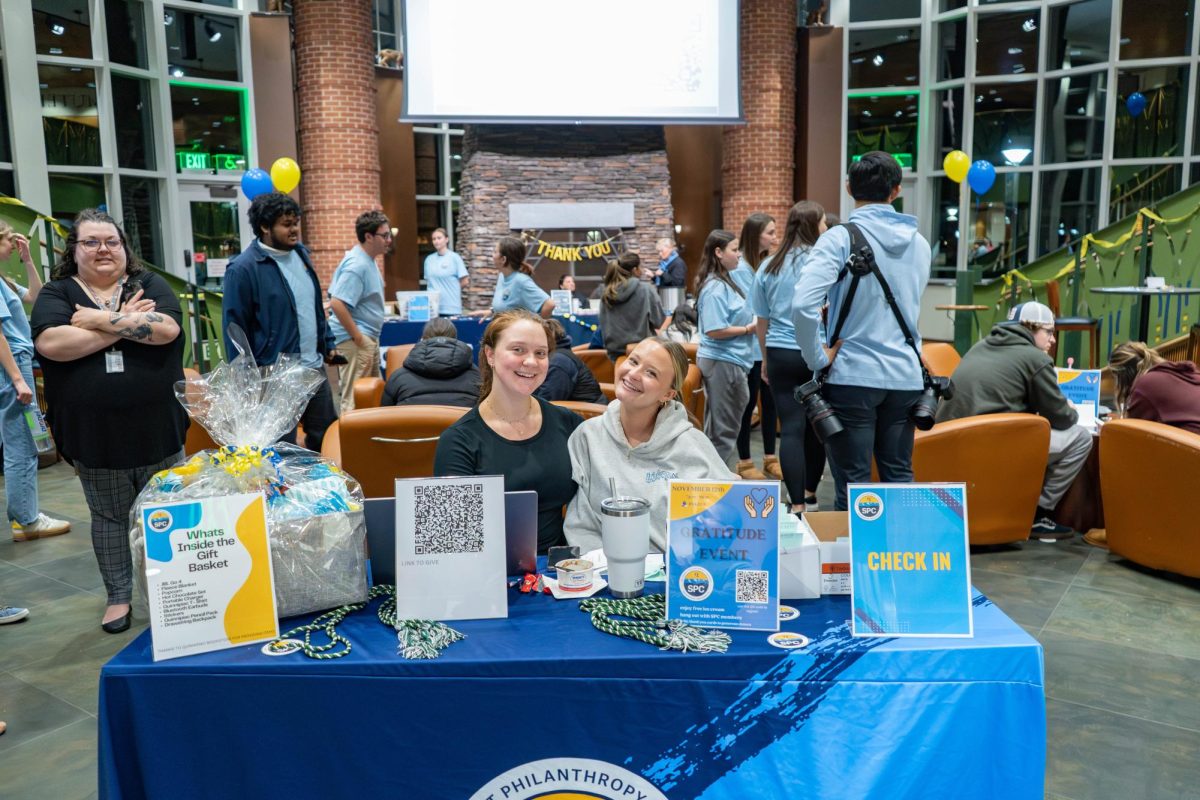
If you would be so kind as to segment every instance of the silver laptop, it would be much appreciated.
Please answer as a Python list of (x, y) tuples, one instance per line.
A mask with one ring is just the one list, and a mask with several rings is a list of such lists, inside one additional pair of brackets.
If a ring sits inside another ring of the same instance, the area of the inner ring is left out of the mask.
[[(537, 493), (533, 491), (505, 492), (506, 569), (507, 575), (522, 575), (536, 570), (537, 524)], [(364, 504), (371, 584), (395, 584), (395, 498), (367, 498)]]

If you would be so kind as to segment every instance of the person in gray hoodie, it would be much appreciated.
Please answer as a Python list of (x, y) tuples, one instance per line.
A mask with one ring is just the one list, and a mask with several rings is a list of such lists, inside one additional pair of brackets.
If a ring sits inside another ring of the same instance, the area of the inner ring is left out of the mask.
[(679, 399), (689, 364), (681, 344), (659, 337), (643, 339), (615, 372), (616, 398), (602, 415), (583, 422), (568, 440), (573, 478), (579, 489), (568, 506), (564, 529), (568, 543), (579, 546), (582, 553), (601, 547), (600, 506), (611, 494), (609, 480), (614, 479), (618, 495), (645, 498), (650, 504), (651, 548), (658, 553), (666, 551), (669, 483), (671, 479), (738, 481), (738, 476), (730, 471), (707, 437), (695, 427)]
[(1075, 532), (1054, 520), (1054, 510), (1084, 465), (1092, 445), (1091, 431), (1077, 425), (1078, 415), (1062, 393), (1049, 352), (1055, 339), (1055, 317), (1050, 308), (1036, 301), (1016, 305), (1010, 312), (1007, 321), (994, 326), (988, 336), (976, 343), (964, 356), (952, 376), (955, 386), (954, 397), (941, 402), (935, 415), (938, 422), (992, 413), (1032, 413), (1046, 418), (1051, 426), (1048, 461), (1031, 534), (1033, 538), (1051, 540), (1071, 538)]
[(610, 359), (614, 360), (625, 354), (627, 346), (654, 335), (665, 318), (658, 295), (651, 285), (638, 279), (640, 259), (636, 253), (628, 252), (622, 254), (608, 266), (604, 279), (604, 291), (599, 304), (599, 320), (605, 347)]
[(843, 268), (851, 254), (851, 234), (845, 226), (833, 227), (819, 237), (795, 286), (792, 311), (797, 343), (808, 366), (817, 374), (828, 368), (822, 394), (845, 428), (824, 442), (836, 488), (835, 510), (847, 510), (846, 483), (871, 482), (871, 462), (874, 455), (881, 483), (911, 483), (914, 426), (908, 415), (925, 387), (918, 353), (921, 341), (917, 328), (920, 300), (930, 275), (930, 245), (918, 231), (916, 217), (897, 212), (890, 205), (900, 193), (902, 170), (893, 156), (876, 150), (862, 156), (848, 171), (847, 190), (857, 204), (848, 221), (857, 226), (872, 249), (880, 272), (888, 282), (913, 341), (908, 343), (875, 275), (862, 277), (837, 341), (826, 346), (821, 339), (822, 308), (828, 296), (829, 336), (833, 336), (853, 279)]

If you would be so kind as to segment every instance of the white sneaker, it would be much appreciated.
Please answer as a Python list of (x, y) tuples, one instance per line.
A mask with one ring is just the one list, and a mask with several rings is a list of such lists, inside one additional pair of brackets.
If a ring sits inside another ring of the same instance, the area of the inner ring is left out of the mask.
[(23, 526), (16, 522), (12, 522), (13, 540), (17, 542), (29, 541), (64, 534), (70, 531), (72, 525), (66, 521), (52, 518), (43, 513), (39, 513), (38, 517), (31, 523)]
[(14, 623), (24, 619), (30, 614), (27, 608), (9, 607), (0, 607), (0, 624)]

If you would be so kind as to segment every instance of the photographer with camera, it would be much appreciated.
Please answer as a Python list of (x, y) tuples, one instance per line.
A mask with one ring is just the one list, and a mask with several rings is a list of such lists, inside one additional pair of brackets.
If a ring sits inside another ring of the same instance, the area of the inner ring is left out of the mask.
[(1077, 425), (1078, 416), (1059, 388), (1053, 362), (1049, 355), (1055, 336), (1055, 316), (1048, 306), (1035, 302), (1025, 302), (1013, 307), (1006, 322), (999, 323), (964, 355), (953, 376), (959, 390), (954, 397), (941, 404), (936, 417), (939, 422), (970, 416), (998, 413), (1032, 413), (1047, 418), (1051, 427), (1049, 456), (1037, 512), (1031, 528), (1031, 538), (1050, 540), (1071, 538), (1075, 532), (1053, 520), (1053, 511), (1085, 463), (1092, 446), (1091, 431)]
[[(796, 398), (803, 403), (819, 437), (823, 439), (836, 485), (836, 510), (847, 509), (847, 483), (870, 482), (873, 455), (882, 482), (912, 482), (913, 427), (932, 425), (938, 393), (945, 389), (929, 380), (919, 357), (920, 339), (916, 332), (920, 298), (930, 275), (930, 245), (918, 231), (916, 218), (896, 211), (889, 205), (900, 194), (901, 167), (890, 154), (874, 150), (850, 166), (846, 186), (856, 205), (847, 224), (832, 228), (818, 238), (796, 285), (792, 309), (797, 343), (807, 364), (818, 377), (796, 390)], [(828, 296), (829, 345), (820, 340), (821, 308)]]

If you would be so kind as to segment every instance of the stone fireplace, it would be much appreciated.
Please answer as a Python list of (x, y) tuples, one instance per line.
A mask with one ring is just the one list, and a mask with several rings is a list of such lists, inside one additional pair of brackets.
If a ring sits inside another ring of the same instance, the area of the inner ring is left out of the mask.
[[(664, 131), (661, 126), (530, 126), (470, 125), (465, 128), (456, 248), (472, 275), (463, 302), (468, 309), (489, 308), (496, 279), (492, 258), (493, 246), (502, 236), (536, 233), (543, 241), (579, 245), (618, 235), (616, 252), (626, 250), (638, 253), (644, 265), (654, 265), (658, 259), (654, 245), (659, 238), (675, 236)], [(530, 258), (537, 267), (534, 278), (546, 292), (557, 287), (558, 277), (567, 271), (576, 274), (579, 291), (590, 293), (603, 273), (602, 259), (575, 262)]]

